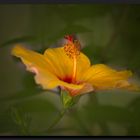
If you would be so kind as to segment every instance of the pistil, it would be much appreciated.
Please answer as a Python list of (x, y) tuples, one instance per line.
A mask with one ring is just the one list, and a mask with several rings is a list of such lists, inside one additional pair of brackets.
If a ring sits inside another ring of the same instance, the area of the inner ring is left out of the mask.
[(73, 69), (72, 82), (74, 83), (76, 81), (76, 77), (77, 65), (77, 61), (76, 56), (74, 56), (73, 61)]
[(73, 39), (72, 36), (67, 36), (64, 38), (66, 38), (68, 42), (67, 43), (66, 45), (65, 43), (64, 49), (66, 53), (67, 56), (71, 59), (72, 59), (73, 63), (72, 78), (71, 76), (72, 80), (71, 79), (72, 83), (75, 83), (76, 81), (77, 66), (77, 61), (78, 57), (80, 54), (80, 45), (79, 41)]

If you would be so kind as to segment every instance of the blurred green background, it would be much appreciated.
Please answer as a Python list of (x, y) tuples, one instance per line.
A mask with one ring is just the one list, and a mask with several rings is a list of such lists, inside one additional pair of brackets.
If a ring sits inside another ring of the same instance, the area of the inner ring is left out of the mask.
[(78, 35), (83, 47), (83, 51), (91, 60), (92, 64), (103, 63), (118, 69), (130, 69), (134, 74), (134, 79), (139, 82), (140, 74), (140, 5), (94, 4), (21, 4), (1, 4), (0, 7), (0, 135), (82, 135), (80, 136), (87, 135), (100, 136), (107, 135), (111, 136), (116, 135), (120, 136), (129, 135), (140, 135), (140, 94), (135, 92), (121, 91), (106, 91), (94, 94), (87, 94), (81, 97), (77, 105), (72, 108), (50, 132), (46, 132), (47, 129), (59, 114), (62, 107), (59, 95), (48, 91), (44, 91), (34, 82), (33, 75), (25, 70), (25, 66), (17, 59), (11, 56), (11, 50), (14, 44), (18, 43), (22, 43), (29, 47), (30, 49), (42, 52), (47, 48), (57, 43), (64, 35), (73, 33)]

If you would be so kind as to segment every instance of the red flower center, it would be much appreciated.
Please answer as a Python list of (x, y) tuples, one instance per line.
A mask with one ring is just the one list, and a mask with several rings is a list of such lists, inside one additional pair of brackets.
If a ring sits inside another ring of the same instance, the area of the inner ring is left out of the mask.
[(72, 83), (72, 77), (65, 77), (65, 78), (61, 80), (68, 83)]

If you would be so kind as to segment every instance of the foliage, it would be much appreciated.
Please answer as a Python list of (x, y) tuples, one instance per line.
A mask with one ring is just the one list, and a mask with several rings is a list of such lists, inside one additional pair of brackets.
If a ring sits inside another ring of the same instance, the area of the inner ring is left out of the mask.
[(12, 57), (9, 50), (16, 43), (23, 43), (29, 46), (34, 50), (42, 52), (47, 48), (53, 45), (61, 39), (62, 39), (65, 34), (77, 34), (82, 43), (83, 47), (82, 51), (90, 58), (92, 63), (104, 63), (122, 68), (127, 68), (134, 71), (139, 81), (140, 71), (140, 65), (139, 61), (140, 49), (139, 47), (140, 43), (139, 39), (140, 33), (140, 29), (139, 25), (140, 19), (140, 10), (139, 5), (114, 5), (92, 4), (87, 4), (83, 5), (79, 4), (42, 4), (34, 5), (30, 4), (20, 5), (17, 4), (13, 5), (0, 5), (0, 15), (1, 21), (0, 25), (1, 29), (0, 50), (1, 55), (0, 66), (0, 77), (2, 77), (0, 83), (1, 92), (0, 97), (0, 135), (140, 135), (140, 113), (139, 109), (140, 105), (140, 100), (139, 93), (128, 92), (128, 93), (113, 91), (104, 93), (91, 93), (87, 95), (83, 95), (75, 106), (68, 110), (59, 123), (49, 131), (46, 130), (60, 113), (62, 106), (60, 99), (60, 94), (44, 91), (34, 83), (33, 74), (24, 73), (25, 69), (16, 61)]

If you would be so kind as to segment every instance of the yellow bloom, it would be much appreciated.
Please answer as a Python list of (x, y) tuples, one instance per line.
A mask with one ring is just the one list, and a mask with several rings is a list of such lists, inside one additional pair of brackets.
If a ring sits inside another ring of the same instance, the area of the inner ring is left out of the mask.
[(60, 86), (62, 90), (67, 90), (71, 96), (74, 96), (92, 91), (111, 89), (117, 88), (122, 89), (135, 90), (139, 90), (139, 88), (135, 85), (131, 84), (128, 80), (128, 78), (132, 75), (131, 71), (123, 70), (125, 71), (117, 71), (103, 64), (99, 64), (93, 65), (90, 64), (90, 61), (87, 56), (80, 52), (80, 45), (78, 41), (73, 39), (71, 36), (66, 36), (66, 40), (67, 42), (62, 47), (58, 48), (50, 48), (45, 51), (44, 54), (40, 54), (36, 52), (27, 49), (20, 45), (16, 45), (12, 50), (12, 54), (16, 56), (21, 58), (22, 62), (26, 65), (27, 69), (28, 70), (34, 73), (35, 73), (35, 79), (36, 83), (42, 85), (43, 89), (52, 89), (56, 87)]

